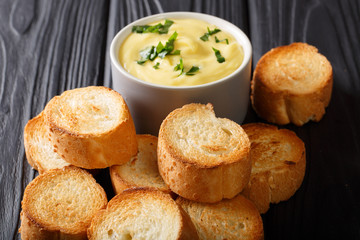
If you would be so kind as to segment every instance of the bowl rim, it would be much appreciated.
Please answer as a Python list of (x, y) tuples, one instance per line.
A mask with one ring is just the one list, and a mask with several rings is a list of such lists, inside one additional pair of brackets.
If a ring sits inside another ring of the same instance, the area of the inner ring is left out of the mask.
[[(114, 67), (129, 79), (139, 84), (154, 88), (174, 90), (185, 90), (203, 88), (220, 84), (232, 78), (236, 75), (244, 70), (248, 64), (251, 64), (252, 58), (252, 45), (247, 35), (238, 27), (234, 24), (226, 20), (219, 17), (208, 14), (196, 12), (191, 12), (178, 11), (174, 12), (167, 12), (150, 15), (136, 20), (123, 27), (114, 37), (111, 42), (110, 49), (109, 48), (110, 53), (111, 67)], [(145, 24), (165, 19), (166, 18), (191, 18), (206, 21), (219, 27), (224, 26), (228, 26), (225, 28), (230, 28), (237, 32), (235, 35), (232, 31), (231, 33), (237, 40), (242, 39), (239, 43), (242, 47), (244, 52), (244, 58), (240, 66), (230, 74), (220, 79), (207, 83), (198, 85), (186, 86), (170, 86), (153, 83), (142, 80), (132, 75), (123, 68), (116, 55), (122, 43), (131, 32), (132, 26), (136, 25)], [(118, 40), (123, 37), (123, 41)]]

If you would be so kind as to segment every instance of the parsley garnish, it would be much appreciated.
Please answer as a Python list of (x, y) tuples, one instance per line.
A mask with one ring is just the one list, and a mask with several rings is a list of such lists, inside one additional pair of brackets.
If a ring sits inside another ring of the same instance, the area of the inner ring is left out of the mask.
[(203, 41), (208, 41), (209, 36), (206, 32), (204, 35), (199, 38)]
[(220, 51), (218, 49), (212, 48), (215, 53), (215, 55), (217, 59), (218, 62), (220, 63), (225, 62), (225, 58), (222, 56), (221, 55)]
[(176, 50), (168, 54), (171, 55), (180, 55), (181, 50), (180, 52), (180, 50)]
[(229, 42), (227, 38), (222, 40), (219, 40), (215, 35), (215, 41), (216, 43), (225, 42), (228, 46)]
[[(179, 64), (178, 64), (174, 67), (174, 71), (179, 71), (180, 69), (180, 74), (178, 76), (182, 75), (184, 72), (184, 67), (183, 60), (181, 57), (180, 60)], [(199, 67), (195, 66), (192, 66), (190, 70), (185, 73), (185, 75), (191, 76), (195, 75), (195, 72), (199, 71)]]
[(160, 63), (158, 62), (152, 67), (155, 69), (159, 69), (159, 67)]
[(174, 22), (170, 20), (166, 19), (164, 24), (162, 24), (160, 23), (153, 26), (147, 25), (141, 25), (133, 26), (132, 28), (132, 32), (141, 33), (153, 33), (166, 34), (171, 26)]
[(171, 53), (174, 49), (174, 42), (176, 39), (178, 35), (176, 31), (170, 36), (164, 47), (163, 44), (161, 42), (158, 44), (156, 52), (157, 52), (159, 57), (162, 58), (164, 58), (166, 55)]
[(206, 33), (202, 36), (199, 38), (203, 41), (208, 41), (209, 39), (208, 40), (209, 36), (210, 36), (217, 33), (221, 31), (220, 29), (215, 28), (214, 30), (210, 30), (208, 26), (207, 28), (208, 32)]
[(187, 72), (186, 71), (186, 75), (193, 76), (191, 75), (195, 75), (195, 72), (199, 71), (199, 67), (195, 66), (192, 66), (190, 70)]
[(156, 54), (156, 50), (154, 46), (149, 46), (151, 47), (148, 47), (141, 51), (140, 52), (141, 59), (136, 62), (141, 65), (142, 64), (143, 64), (148, 60), (152, 60), (156, 59), (154, 57)]
[(177, 32), (174, 32), (165, 44), (165, 47), (160, 41), (157, 46), (152, 46), (148, 47), (141, 51), (140, 50), (140, 55), (141, 59), (136, 62), (139, 64), (144, 64), (147, 60), (151, 60), (152, 61), (157, 57), (163, 58), (167, 55), (179, 55), (181, 50), (177, 50), (173, 51), (174, 49), (174, 42), (178, 36)]
[(179, 76), (183, 73), (184, 69), (183, 63), (183, 59), (181, 57), (180, 59), (180, 63), (178, 64), (174, 67), (174, 71), (179, 71), (180, 69), (180, 73)]

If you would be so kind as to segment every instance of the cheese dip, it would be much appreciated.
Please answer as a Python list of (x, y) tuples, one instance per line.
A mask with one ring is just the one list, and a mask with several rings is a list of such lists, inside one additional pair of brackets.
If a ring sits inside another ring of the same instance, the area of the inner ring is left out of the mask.
[[(237, 69), (241, 64), (243, 60), (243, 50), (241, 46), (231, 34), (223, 31), (216, 26), (200, 20), (192, 19), (172, 19), (152, 23), (147, 26), (165, 25), (170, 22), (167, 33), (151, 32), (143, 32), (141, 33), (134, 31), (125, 39), (120, 48), (119, 55), (120, 62), (124, 69), (137, 78), (155, 84), (170, 86), (190, 86), (199, 85), (215, 81), (223, 78), (229, 75)], [(165, 50), (161, 52), (163, 46)]]

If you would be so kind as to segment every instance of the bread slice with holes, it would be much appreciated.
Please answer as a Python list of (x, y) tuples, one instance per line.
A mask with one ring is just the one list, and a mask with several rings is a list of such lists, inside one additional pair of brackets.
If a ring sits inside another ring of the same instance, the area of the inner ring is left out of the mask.
[(158, 139), (156, 136), (145, 134), (137, 134), (138, 147), (138, 151), (137, 155), (133, 157), (130, 161), (122, 165), (115, 165), (110, 168), (110, 176), (114, 191), (116, 194), (120, 193), (124, 190), (130, 188), (148, 187), (155, 188), (162, 191), (166, 193), (171, 193), (170, 189), (164, 182), (162, 178), (159, 173), (157, 161), (157, 147)]
[(244, 189), (243, 194), (255, 203), (261, 214), (267, 212), (271, 203), (278, 203), (287, 200), (294, 195), (302, 183), (305, 174), (306, 160), (305, 146), (303, 142), (294, 132), (287, 129), (279, 129), (274, 125), (259, 123), (250, 123), (242, 126), (249, 137), (251, 144), (251, 151), (252, 169), (249, 183)]
[(63, 159), (73, 165), (87, 169), (104, 168), (125, 163), (137, 152), (137, 145), (135, 127), (127, 105), (121, 95), (114, 90), (104, 87), (91, 86), (66, 91), (59, 96), (55, 96), (46, 106), (44, 112), (47, 123), (49, 125), (51, 141), (56, 150)]
[(88, 237), (90, 240), (121, 239), (153, 240), (198, 239), (195, 228), (189, 217), (184, 211), (170, 196), (170, 195), (158, 190), (147, 188), (134, 188), (128, 189), (122, 192), (109, 201), (106, 209), (102, 210), (94, 217), (88, 230)]
[(21, 222), (20, 232), (22, 240), (31, 239), (35, 239), (39, 240), (46, 239), (87, 239), (87, 230), (94, 215), (101, 209), (106, 207), (107, 202), (107, 198), (104, 190), (87, 171), (71, 166), (60, 169), (52, 169), (38, 176), (28, 184), (24, 192), (24, 196), (22, 201)]
[(272, 49), (260, 58), (256, 66), (251, 83), (251, 99), (252, 105), (257, 114), (269, 122), (281, 125), (291, 123), (300, 126), (311, 120), (317, 122), (321, 120), (330, 101), (333, 83), (333, 75), (332, 66), (325, 56), (319, 53), (317, 48), (308, 44), (298, 42), (286, 46), (282, 46)]
[(43, 112), (32, 119), (28, 121), (24, 129), (24, 142), (26, 157), (29, 164), (41, 174), (51, 169), (62, 168), (71, 164), (61, 158), (54, 148), (49, 138), (49, 131), (48, 127), (45, 122)]
[(200, 239), (202, 240), (217, 239), (238, 240), (236, 239), (251, 240), (257, 240), (264, 239), (264, 235), (262, 219), (258, 210), (252, 202), (240, 194), (231, 199), (225, 199), (216, 203), (204, 203), (196, 202), (179, 197), (176, 201), (188, 214), (194, 224)]
[(162, 123), (159, 131), (158, 148), (158, 159), (159, 171), (165, 182), (173, 192), (183, 197), (194, 201), (205, 202), (216, 202), (226, 198), (232, 198), (242, 191), (247, 184), (250, 176), (251, 168), (251, 164), (249, 155), (250, 151), (250, 142), (244, 130), (236, 123), (228, 119), (222, 118), (217, 118), (211, 104), (199, 104), (194, 103), (185, 105), (181, 108), (176, 109), (168, 115)]

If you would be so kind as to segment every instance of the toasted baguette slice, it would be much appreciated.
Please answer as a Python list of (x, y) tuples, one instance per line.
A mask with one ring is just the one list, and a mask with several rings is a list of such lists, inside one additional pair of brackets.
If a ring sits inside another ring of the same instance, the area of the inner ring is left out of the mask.
[(120, 94), (108, 88), (91, 86), (91, 87), (80, 88), (66, 91), (62, 94), (53, 98), (46, 106), (44, 111), (47, 123), (49, 124), (52, 142), (54, 147), (62, 158), (73, 165), (87, 169), (104, 168), (125, 163), (137, 152), (137, 145), (135, 127), (127, 105)]
[(252, 170), (249, 183), (244, 189), (243, 194), (255, 203), (261, 214), (265, 213), (269, 208), (270, 203), (276, 203), (287, 200), (295, 193), (300, 186), (304, 177), (306, 165), (306, 160), (305, 147), (303, 141), (297, 137), (295, 133), (286, 129), (279, 129), (275, 126), (267, 124), (257, 123), (250, 123), (242, 126), (248, 135), (251, 143), (251, 150)]
[(211, 104), (204, 105), (192, 103), (184, 106), (171, 112), (162, 123), (159, 131), (158, 148), (158, 159), (159, 171), (165, 182), (173, 192), (185, 198), (196, 201), (205, 202), (216, 202), (226, 198), (231, 198), (238, 194), (247, 184), (250, 176), (251, 168), (251, 164), (249, 156), (250, 148), (250, 143), (246, 134), (240, 125), (228, 119), (216, 117)]
[(25, 190), (22, 205), (20, 234), (23, 240), (28, 239), (35, 239), (39, 240), (46, 239), (87, 239), (87, 235), (86, 231), (90, 224), (91, 220), (98, 210), (106, 207), (107, 199), (105, 192), (102, 188), (89, 173), (84, 170), (71, 166), (60, 169), (52, 169), (36, 177), (33, 181), (29, 183)]
[(48, 170), (53, 169), (62, 168), (71, 164), (61, 158), (54, 148), (50, 141), (49, 136), (49, 130), (47, 125), (45, 124), (43, 112), (42, 111), (39, 115), (28, 121), (24, 129), (24, 139), (25, 151), (27, 159), (29, 164), (41, 174)]
[(325, 109), (329, 104), (331, 96), (333, 81), (333, 74), (332, 67), (328, 60), (314, 47), (305, 43), (294, 43), (290, 45), (278, 47), (271, 50), (261, 57), (255, 69), (251, 85), (251, 96), (252, 106), (259, 116), (265, 119), (269, 122), (281, 125), (291, 123), (300, 126), (311, 120), (319, 122), (325, 113)]
[(158, 190), (147, 188), (128, 189), (117, 195), (111, 200), (105, 210), (100, 210), (96, 216), (94, 217), (88, 230), (88, 239), (93, 240), (118, 239), (135, 239), (139, 240), (152, 239), (156, 240), (189, 239), (198, 239), (195, 228), (188, 216), (176, 203), (169, 195)]
[(127, 188), (133, 188), (146, 187), (155, 188), (162, 191), (166, 193), (171, 193), (170, 189), (164, 182), (162, 178), (159, 173), (157, 161), (157, 144), (158, 140), (155, 136), (144, 134), (140, 135), (137, 135), (138, 147), (138, 154), (125, 164), (121, 165), (117, 165), (110, 167), (110, 175), (114, 191), (117, 195)]
[(196, 229), (201, 240), (219, 239), (235, 240), (239, 239), (248, 240), (259, 240), (264, 238), (263, 226), (262, 219), (259, 212), (253, 203), (240, 194), (230, 200), (226, 199), (216, 203), (204, 203), (196, 202), (179, 197), (175, 201), (187, 212), (195, 226)]

